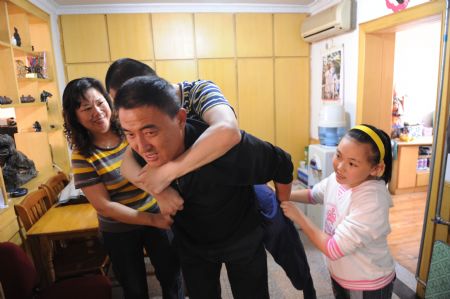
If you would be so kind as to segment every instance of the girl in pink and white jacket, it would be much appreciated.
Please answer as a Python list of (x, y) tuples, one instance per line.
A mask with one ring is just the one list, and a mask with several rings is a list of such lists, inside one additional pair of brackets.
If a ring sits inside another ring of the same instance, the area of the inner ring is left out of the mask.
[(315, 246), (325, 254), (332, 281), (333, 291), (336, 298), (391, 298), (395, 276), (394, 263), (387, 244), (387, 236), (390, 232), (389, 217), (389, 209), (392, 205), (392, 200), (386, 186), (391, 177), (392, 167), (392, 159), (390, 138), (385, 132), (369, 125), (360, 125), (349, 130), (340, 142), (333, 158), (334, 173), (310, 189), (292, 191), (290, 200), (299, 202), (315, 204), (319, 203), (324, 205), (324, 232), (315, 226), (292, 202), (282, 202), (281, 206), (285, 215), (299, 225)]

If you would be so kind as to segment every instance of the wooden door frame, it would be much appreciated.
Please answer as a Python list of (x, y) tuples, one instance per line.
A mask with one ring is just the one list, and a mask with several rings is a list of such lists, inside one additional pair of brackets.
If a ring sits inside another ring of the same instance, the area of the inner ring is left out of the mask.
[[(428, 2), (408, 9), (398, 13), (393, 14), (359, 25), (359, 50), (356, 123), (370, 123), (385, 130), (390, 133), (390, 119), (384, 116), (390, 115), (393, 89), (393, 66), (395, 38), (395, 32), (417, 23), (426, 22), (432, 19), (440, 19), (443, 29), (445, 14), (445, 1), (439, 0)], [(434, 178), (430, 183), (428, 192), (430, 200), (427, 204), (424, 221), (424, 229), (422, 251), (422, 257), (419, 262), (420, 271), (418, 275), (418, 281), (416, 292), (422, 299), (425, 294), (425, 285), (419, 281), (427, 282), (433, 242), (437, 240), (447, 241), (449, 236), (447, 227), (437, 225), (431, 220), (434, 216), (438, 198), (439, 178), (445, 174), (440, 172), (440, 167), (434, 167), (432, 174)], [(435, 130), (435, 165), (440, 166), (443, 162), (443, 153), (445, 137), (445, 130), (447, 126), (447, 113), (450, 102), (449, 85), (449, 46), (447, 46), (444, 75), (443, 94), (440, 113), (443, 117)], [(440, 215), (447, 215), (449, 208), (450, 203), (444, 201), (441, 210), (447, 212)]]

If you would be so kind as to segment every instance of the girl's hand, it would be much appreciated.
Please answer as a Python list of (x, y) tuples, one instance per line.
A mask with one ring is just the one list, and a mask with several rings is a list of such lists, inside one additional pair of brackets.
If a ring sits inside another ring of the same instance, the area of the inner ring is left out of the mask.
[(163, 229), (169, 229), (173, 223), (173, 220), (171, 216), (169, 215), (160, 214), (156, 214), (148, 213), (149, 217), (150, 217), (150, 221), (149, 225), (155, 227)]
[(293, 202), (287, 201), (283, 201), (280, 205), (283, 212), (285, 216), (298, 224), (299, 220), (300, 219), (304, 217), (305, 217), (302, 211), (297, 208)]

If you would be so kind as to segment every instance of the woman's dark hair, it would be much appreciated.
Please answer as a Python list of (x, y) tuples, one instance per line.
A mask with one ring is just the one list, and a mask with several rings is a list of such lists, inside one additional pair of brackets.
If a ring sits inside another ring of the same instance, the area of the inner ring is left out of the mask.
[(93, 78), (83, 77), (84, 78), (75, 79), (69, 82), (65, 88), (63, 94), (63, 103), (64, 133), (71, 149), (77, 149), (82, 155), (87, 156), (91, 155), (95, 147), (91, 135), (87, 129), (81, 125), (77, 118), (76, 111), (80, 106), (83, 99), (85, 99), (85, 94), (88, 89), (93, 88), (102, 94), (112, 111), (110, 123), (111, 123), (111, 128), (117, 135), (122, 136), (122, 131), (116, 115), (113, 110), (111, 98), (102, 85), (101, 82)]
[[(382, 130), (370, 125), (362, 124), (362, 125), (367, 127), (374, 131), (378, 135), (382, 142), (385, 150), (384, 160), (385, 168), (383, 175), (380, 177), (387, 183), (390, 181), (392, 173), (392, 156), (391, 141), (389, 135)], [(355, 128), (353, 128), (346, 133), (346, 136), (350, 137), (355, 140), (361, 143), (371, 144), (371, 149), (372, 155), (368, 157), (369, 161), (372, 165), (377, 165), (380, 161), (380, 152), (378, 147), (374, 140), (365, 132)]]
[(112, 63), (108, 69), (106, 73), (105, 82), (106, 89), (109, 93), (110, 89), (118, 90), (122, 85), (126, 81), (131, 78), (138, 76), (142, 76), (146, 75), (150, 76), (152, 75), (156, 75), (155, 71), (147, 65), (139, 61), (129, 58), (121, 58)]

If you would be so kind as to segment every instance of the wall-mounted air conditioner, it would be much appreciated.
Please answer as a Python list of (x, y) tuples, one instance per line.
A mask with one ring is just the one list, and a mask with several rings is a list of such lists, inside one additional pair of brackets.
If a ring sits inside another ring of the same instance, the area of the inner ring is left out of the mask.
[(313, 42), (346, 32), (352, 29), (354, 29), (356, 21), (356, 5), (354, 0), (342, 0), (340, 3), (326, 9), (314, 15), (307, 17), (302, 24), (301, 33), (302, 37), (309, 42)]

